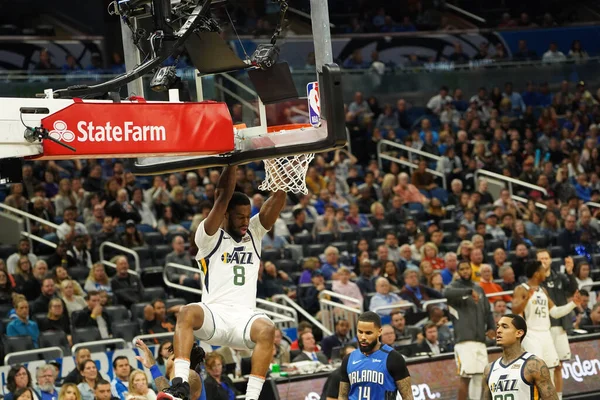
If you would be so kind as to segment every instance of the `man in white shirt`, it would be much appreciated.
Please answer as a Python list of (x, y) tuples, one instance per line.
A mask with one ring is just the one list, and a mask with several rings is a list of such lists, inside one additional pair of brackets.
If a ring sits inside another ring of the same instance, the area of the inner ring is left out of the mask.
[(31, 265), (35, 265), (37, 260), (37, 256), (30, 252), (31, 248), (29, 240), (25, 238), (19, 240), (17, 252), (9, 256), (6, 261), (7, 269), (10, 274), (14, 274), (20, 257), (26, 255), (31, 263)]
[(454, 100), (448, 94), (449, 91), (447, 86), (442, 86), (439, 91), (439, 94), (435, 95), (429, 100), (427, 104), (427, 108), (434, 114), (439, 116), (441, 114), (443, 107), (444, 102), (451, 102)]
[(78, 212), (77, 206), (72, 206), (66, 208), (63, 214), (63, 223), (59, 225), (56, 231), (59, 240), (69, 243), (78, 235), (88, 235), (88, 231), (84, 224), (76, 221)]
[(567, 58), (564, 53), (558, 50), (558, 46), (555, 42), (551, 42), (553, 43), (550, 43), (549, 50), (543, 54), (542, 59), (543, 63), (552, 63), (563, 62), (567, 60)]

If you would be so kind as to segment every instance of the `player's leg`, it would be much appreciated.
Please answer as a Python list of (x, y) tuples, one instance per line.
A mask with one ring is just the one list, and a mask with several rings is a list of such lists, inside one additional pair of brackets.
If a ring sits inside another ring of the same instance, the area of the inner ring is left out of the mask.
[(471, 378), (469, 377), (460, 377), (457, 400), (468, 400), (469, 390), (469, 386)]
[(168, 400), (183, 399), (188, 400), (190, 391), (188, 382), (190, 367), (190, 356), (194, 341), (194, 331), (200, 329), (203, 325), (205, 313), (203, 307), (197, 303), (189, 304), (181, 308), (178, 316), (174, 334), (173, 346), (175, 359), (174, 364), (173, 378), (171, 387), (166, 389), (157, 396), (158, 400), (164, 399)]
[(557, 353), (560, 361), (558, 367), (554, 369), (554, 382), (557, 393), (560, 400), (562, 399), (563, 384), (562, 369), (562, 361), (567, 361), (571, 359), (571, 354), (570, 347), (567, 334), (563, 327), (559, 326), (551, 326), (551, 332), (555, 347)]
[(275, 329), (273, 322), (265, 318), (258, 318), (253, 321), (250, 330), (250, 338), (255, 344), (251, 361), (252, 361), (251, 374), (248, 381), (246, 396), (246, 400), (257, 400), (259, 396), (273, 356)]

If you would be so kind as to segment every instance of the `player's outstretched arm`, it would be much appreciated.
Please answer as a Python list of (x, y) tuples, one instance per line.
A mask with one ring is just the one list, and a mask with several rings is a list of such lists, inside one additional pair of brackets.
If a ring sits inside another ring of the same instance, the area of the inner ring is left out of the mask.
[(406, 378), (399, 380), (396, 381), (396, 385), (399, 392), (403, 400), (413, 400), (413, 397), (411, 380), (410, 376), (406, 377)]
[(527, 361), (525, 367), (525, 379), (533, 384), (538, 390), (540, 396), (540, 400), (558, 400), (559, 398), (555, 388), (552, 382), (549, 370), (544, 361), (532, 355)]
[(283, 191), (279, 190), (280, 191), (273, 192), (265, 203), (263, 204), (259, 213), (259, 216), (261, 224), (266, 230), (271, 230), (277, 219), (278, 219), (281, 212), (285, 206), (287, 198), (287, 193)]
[(514, 314), (521, 315), (524, 311), (525, 307), (530, 296), (527, 290), (522, 286), (517, 286), (514, 291), (513, 296), (512, 307), (512, 311)]
[(348, 400), (350, 385), (348, 382), (340, 382), (338, 398), (338, 400)]
[(481, 400), (492, 400), (492, 395), (487, 382), (488, 382), (489, 374), (490, 374), (491, 364), (487, 364), (484, 370), (482, 381), (482, 385)]
[(204, 223), (204, 228), (207, 235), (210, 236), (214, 235), (220, 227), (223, 221), (230, 200), (235, 190), (237, 166), (230, 166), (224, 168), (220, 176), (215, 193), (215, 202), (211, 210)]

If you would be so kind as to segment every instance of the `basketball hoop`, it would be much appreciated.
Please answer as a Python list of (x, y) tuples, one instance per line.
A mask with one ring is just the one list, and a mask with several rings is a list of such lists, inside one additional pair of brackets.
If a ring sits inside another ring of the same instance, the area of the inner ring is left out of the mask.
[(276, 191), (281, 190), (287, 192), (291, 192), (295, 194), (308, 194), (305, 177), (310, 163), (314, 157), (314, 153), (307, 153), (303, 154), (294, 155), (264, 160), (265, 166), (265, 178), (259, 187), (260, 190), (267, 191)]

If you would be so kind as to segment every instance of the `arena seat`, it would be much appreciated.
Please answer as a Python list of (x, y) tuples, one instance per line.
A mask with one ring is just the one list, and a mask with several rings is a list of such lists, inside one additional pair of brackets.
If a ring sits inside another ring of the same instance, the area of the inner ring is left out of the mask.
[(265, 249), (261, 251), (261, 259), (263, 262), (268, 261), (274, 262), (279, 259), (281, 258), (281, 251), (277, 249)]
[(27, 335), (22, 335), (20, 336), (4, 336), (3, 341), (5, 354), (9, 354), (11, 353), (25, 351), (34, 349), (33, 342), (31, 336)]
[(313, 243), (313, 239), (311, 234), (309, 233), (299, 233), (293, 236), (294, 244), (301, 245), (308, 245)]
[(275, 262), (277, 268), (287, 273), (287, 274), (291, 274), (298, 271), (297, 262), (292, 259), (283, 259), (281, 260), (277, 260), (276, 264)]
[(304, 254), (307, 257), (319, 257), (324, 252), (326, 245), (324, 244), (310, 244), (306, 246)]
[(166, 308), (168, 309), (174, 306), (179, 305), (184, 305), (186, 304), (186, 300), (182, 298), (171, 298), (166, 300)]
[(140, 329), (139, 325), (137, 321), (127, 321), (123, 322), (113, 323), (112, 328), (113, 337), (123, 338), (127, 343), (131, 343), (134, 337), (140, 334)]
[(144, 289), (143, 296), (143, 300), (151, 302), (155, 300), (156, 299), (166, 299), (167, 296), (163, 287), (147, 287)]
[(103, 310), (106, 312), (113, 322), (113, 325), (117, 321), (125, 321), (130, 320), (130, 314), (128, 309), (123, 305), (114, 305), (110, 306), (106, 306)]
[(150, 232), (145, 232), (143, 235), (146, 244), (152, 247), (153, 246), (165, 243), (163, 235), (159, 232), (155, 232), (154, 231)]
[(317, 243), (329, 245), (331, 243), (335, 240), (335, 235), (331, 232), (320, 232), (316, 234), (316, 241)]
[(368, 240), (373, 239), (376, 235), (375, 229), (371, 227), (365, 227), (359, 229), (359, 234), (360, 238), (363, 238)]
[(71, 349), (68, 342), (65, 332), (61, 331), (46, 331), (40, 333), (39, 342), (40, 347), (59, 347), (62, 349), (65, 356), (71, 356)]
[(73, 328), (72, 331), (73, 340), (73, 344), (81, 343), (91, 341), (101, 340), (102, 338), (99, 329), (95, 327), (85, 327), (83, 328)]
[(334, 242), (330, 243), (330, 245), (336, 247), (339, 251), (340, 252), (349, 252), (350, 250), (349, 244), (347, 242), (341, 241), (337, 241), (339, 242)]

